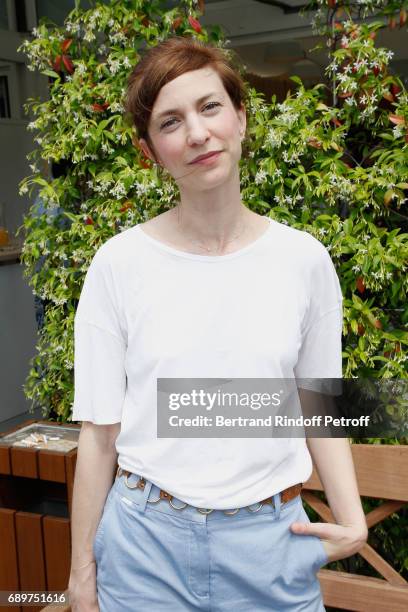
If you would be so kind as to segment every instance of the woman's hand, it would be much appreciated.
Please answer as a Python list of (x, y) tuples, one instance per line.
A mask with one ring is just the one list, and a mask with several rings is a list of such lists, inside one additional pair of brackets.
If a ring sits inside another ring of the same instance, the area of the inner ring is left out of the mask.
[(348, 557), (359, 551), (367, 541), (368, 531), (366, 524), (358, 525), (347, 525), (317, 522), (313, 523), (306, 523), (296, 522), (291, 524), (291, 530), (298, 535), (314, 535), (319, 537), (328, 556), (328, 562), (334, 561)]
[(96, 565), (94, 560), (84, 566), (77, 569), (71, 567), (71, 570), (68, 587), (69, 599), (72, 612), (99, 612), (99, 608), (97, 596), (96, 583)]

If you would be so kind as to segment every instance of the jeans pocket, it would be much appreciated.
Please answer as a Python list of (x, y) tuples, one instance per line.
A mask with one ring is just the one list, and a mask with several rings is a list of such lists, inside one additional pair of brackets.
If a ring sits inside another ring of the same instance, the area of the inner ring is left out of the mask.
[(322, 540), (317, 536), (315, 536), (319, 550), (319, 554), (316, 564), (317, 562), (317, 567), (316, 571), (328, 563), (328, 555), (324, 547)]

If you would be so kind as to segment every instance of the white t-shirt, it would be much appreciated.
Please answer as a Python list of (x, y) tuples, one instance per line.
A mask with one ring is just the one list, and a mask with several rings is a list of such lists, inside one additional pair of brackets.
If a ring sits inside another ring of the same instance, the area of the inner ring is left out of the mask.
[(233, 253), (221, 256), (196, 255), (178, 250), (148, 236), (139, 224), (111, 238), (98, 249), (87, 272), (75, 318), (75, 394), (72, 419), (102, 424), (122, 423), (116, 443), (119, 466), (143, 476), (179, 499), (198, 507), (228, 509), (249, 505), (309, 478), (313, 469), (305, 438), (157, 438), (157, 378), (342, 378), (341, 349), (342, 297), (338, 279), (330, 257), (324, 246), (309, 234), (272, 220), (261, 238)]

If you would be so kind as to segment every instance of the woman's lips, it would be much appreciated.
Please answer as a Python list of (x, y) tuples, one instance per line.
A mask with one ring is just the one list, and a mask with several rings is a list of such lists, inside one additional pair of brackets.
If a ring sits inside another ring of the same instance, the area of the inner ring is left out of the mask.
[(198, 160), (196, 161), (190, 162), (190, 166), (192, 164), (203, 164), (205, 165), (211, 163), (217, 158), (218, 158), (222, 151), (217, 151), (206, 157)]

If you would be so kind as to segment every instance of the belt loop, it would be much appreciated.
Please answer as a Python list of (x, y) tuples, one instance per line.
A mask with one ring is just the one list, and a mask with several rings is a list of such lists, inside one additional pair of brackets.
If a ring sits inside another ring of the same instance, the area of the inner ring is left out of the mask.
[(275, 512), (276, 519), (279, 520), (280, 516), (281, 506), (281, 494), (279, 493), (277, 493), (273, 495), (274, 504)]
[(146, 512), (145, 511), (147, 505), (147, 501), (152, 487), (152, 482), (148, 481), (145, 481), (145, 485), (143, 491), (143, 496), (141, 500), (140, 499), (139, 507), (142, 512)]

